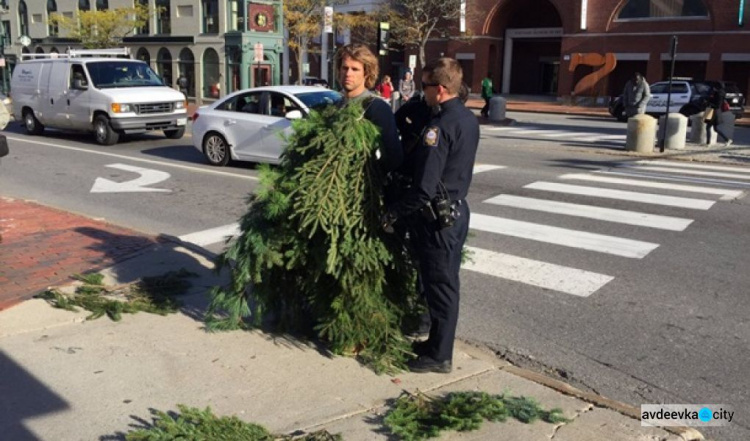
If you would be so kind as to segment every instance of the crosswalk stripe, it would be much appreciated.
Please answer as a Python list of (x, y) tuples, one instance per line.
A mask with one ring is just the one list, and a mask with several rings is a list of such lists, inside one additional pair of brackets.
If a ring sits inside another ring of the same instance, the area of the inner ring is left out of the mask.
[(656, 179), (670, 181), (685, 182), (689, 182), (714, 185), (712, 184), (735, 187), (743, 187), (750, 188), (750, 183), (746, 182), (717, 179), (679, 176), (649, 172), (643, 169), (634, 169), (628, 170), (601, 170), (595, 171), (595, 173), (612, 175), (627, 176), (631, 176), (646, 179)]
[(543, 288), (583, 297), (587, 297), (615, 278), (614, 277), (587, 271), (529, 259), (502, 253), (498, 253), (474, 247), (466, 247), (472, 253), (470, 257), (472, 261), (468, 261), (463, 264), (463, 268), (471, 271)]
[(205, 230), (184, 235), (178, 237), (181, 241), (194, 244), (200, 246), (204, 246), (225, 241), (227, 237), (240, 235), (240, 227), (238, 223), (235, 223)]
[(502, 166), (486, 164), (475, 164), (473, 170), (474, 174), (495, 170), (508, 168), (506, 166)]
[(632, 258), (642, 258), (659, 246), (658, 244), (580, 231), (545, 225), (479, 214), (472, 213), (470, 219), (470, 228), (477, 230), (565, 246)]
[(744, 192), (737, 190), (732, 190), (719, 188), (687, 185), (645, 181), (635, 179), (619, 178), (579, 173), (581, 174), (566, 174), (559, 177), (561, 179), (568, 179), (628, 185), (633, 186), (674, 190), (697, 193), (720, 195), (722, 200), (727, 200), (734, 199), (740, 196)]
[(707, 210), (716, 202), (707, 200), (643, 193), (599, 188), (538, 181), (525, 186), (524, 188), (546, 191), (557, 192), (589, 196), (594, 197), (616, 199), (644, 203), (670, 206), (693, 209)]
[(750, 179), (750, 174), (747, 175), (731, 173), (726, 173), (710, 171), (695, 170), (681, 169), (677, 169), (669, 167), (655, 166), (624, 165), (623, 165), (617, 168), (633, 169), (631, 168), (644, 169), (650, 171), (658, 171), (670, 173), (679, 173), (691, 175), (702, 176), (718, 177), (736, 179)]
[(617, 223), (674, 231), (683, 231), (692, 223), (691, 219), (657, 215), (633, 211), (606, 208), (602, 207), (523, 197), (503, 194), (483, 201), (492, 204), (553, 213)]
[[(577, 134), (584, 134), (579, 132), (561, 131), (541, 131), (540, 134), (542, 136), (555, 138), (558, 137), (572, 137)], [(590, 133), (586, 133), (587, 135)]]
[(642, 160), (635, 163), (642, 164), (647, 166), (655, 164), (661, 166), (680, 168), (690, 168), (736, 172), (750, 174), (750, 167), (737, 167), (722, 165), (696, 164), (685, 162), (675, 163), (677, 162), (661, 161), (650, 161)]

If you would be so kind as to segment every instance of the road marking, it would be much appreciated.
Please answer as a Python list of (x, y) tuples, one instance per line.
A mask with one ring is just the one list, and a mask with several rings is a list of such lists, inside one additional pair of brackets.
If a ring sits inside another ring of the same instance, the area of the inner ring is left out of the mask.
[(721, 200), (729, 200), (734, 199), (742, 195), (743, 191), (717, 188), (687, 185), (645, 181), (634, 179), (619, 178), (586, 174), (566, 174), (559, 177), (561, 179), (583, 180), (587, 181), (609, 183), (672, 190), (687, 192), (721, 195)]
[(679, 173), (691, 175), (728, 178), (735, 179), (750, 179), (750, 174), (747, 175), (731, 173), (726, 173), (710, 171), (680, 169), (676, 169), (668, 167), (656, 166), (623, 165), (617, 167), (621, 167), (627, 169), (633, 168), (654, 171), (660, 171), (670, 173)]
[(473, 174), (474, 174), (495, 170), (508, 168), (506, 166), (502, 166), (485, 164), (475, 164), (473, 170)]
[(97, 151), (87, 149), (68, 146), (39, 141), (32, 140), (25, 138), (19, 138), (7, 136), (7, 139), (26, 143), (35, 144), (68, 150), (106, 156), (131, 161), (144, 163), (161, 165), (176, 168), (203, 173), (225, 176), (256, 181), (260, 179), (255, 176), (251, 176), (243, 175), (221, 171), (177, 164), (127, 156), (113, 153)]
[(693, 209), (708, 210), (716, 202), (707, 200), (635, 192), (564, 184), (538, 181), (525, 186), (524, 188), (547, 191), (581, 195), (602, 198), (616, 199), (651, 204), (662, 205)]
[(683, 231), (694, 221), (689, 219), (651, 214), (633, 211), (606, 208), (602, 207), (523, 197), (503, 194), (483, 201), (492, 204), (566, 215), (617, 223), (674, 231)]
[(650, 173), (647, 171), (638, 171), (636, 168), (631, 171), (599, 170), (593, 172), (595, 173), (626, 176), (632, 176), (647, 179), (656, 179), (669, 181), (688, 182), (706, 184), (712, 184), (735, 187), (745, 187), (750, 188), (750, 183), (746, 182), (734, 181), (718, 179), (683, 177), (672, 175), (668, 175), (656, 173)]
[(178, 237), (181, 241), (194, 244), (200, 246), (205, 246), (216, 243), (225, 241), (229, 237), (239, 236), (240, 232), (240, 225), (237, 223), (227, 225), (188, 234)]
[(466, 262), (461, 266), (465, 269), (483, 274), (582, 297), (587, 297), (615, 278), (614, 277), (587, 271), (529, 259), (502, 253), (498, 253), (473, 247), (465, 247), (472, 253), (470, 261)]
[(97, 177), (90, 192), (93, 193), (115, 193), (150, 192), (171, 192), (171, 189), (152, 188), (147, 186), (164, 181), (170, 178), (170, 174), (162, 171), (149, 169), (123, 164), (110, 164), (105, 167), (113, 168), (139, 174), (140, 176), (132, 180), (121, 182), (117, 182), (101, 177)]
[(612, 236), (598, 234), (521, 221), (472, 213), (470, 217), (470, 228), (477, 230), (565, 246), (632, 258), (642, 258), (658, 247), (660, 244), (639, 241)]
[(647, 165), (648, 166), (655, 164), (662, 166), (681, 168), (690, 168), (711, 170), (715, 170), (735, 172), (750, 174), (750, 168), (746, 167), (738, 167), (718, 165), (700, 164), (686, 163), (688, 162), (679, 163), (664, 161), (652, 161), (640, 160), (635, 163)]

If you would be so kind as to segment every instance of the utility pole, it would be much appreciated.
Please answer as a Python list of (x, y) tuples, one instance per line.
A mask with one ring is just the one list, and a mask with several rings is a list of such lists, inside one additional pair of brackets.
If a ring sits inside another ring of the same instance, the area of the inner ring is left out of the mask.
[(1, 88), (2, 94), (6, 96), (8, 95), (7, 72), (8, 63), (5, 57), (5, 39), (6, 31), (4, 22), (0, 20), (0, 69), (2, 69), (2, 83)]

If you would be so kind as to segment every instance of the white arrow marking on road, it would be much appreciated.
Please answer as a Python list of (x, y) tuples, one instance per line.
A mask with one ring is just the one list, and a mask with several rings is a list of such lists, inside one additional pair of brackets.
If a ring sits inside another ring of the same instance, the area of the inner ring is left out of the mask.
[(171, 192), (170, 189), (149, 188), (148, 185), (156, 184), (169, 178), (170, 174), (166, 172), (122, 164), (110, 164), (105, 166), (113, 168), (140, 174), (141, 176), (133, 180), (122, 182), (115, 182), (105, 178), (99, 177), (96, 180), (91, 190), (92, 193), (139, 192)]

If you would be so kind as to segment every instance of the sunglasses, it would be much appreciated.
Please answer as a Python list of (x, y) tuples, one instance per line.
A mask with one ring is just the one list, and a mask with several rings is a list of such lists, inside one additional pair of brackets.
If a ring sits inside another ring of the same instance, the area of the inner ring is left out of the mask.
[(437, 87), (442, 85), (440, 83), (436, 83), (424, 82), (423, 80), (422, 84), (423, 88), (428, 87)]

